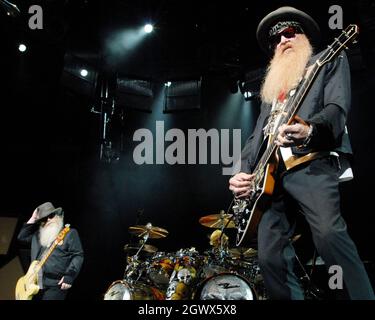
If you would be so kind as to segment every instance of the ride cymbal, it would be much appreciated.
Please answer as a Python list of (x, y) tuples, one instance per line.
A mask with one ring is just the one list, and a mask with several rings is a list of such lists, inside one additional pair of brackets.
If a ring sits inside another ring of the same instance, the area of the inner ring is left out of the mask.
[(218, 228), (216, 229), (225, 228), (235, 228), (235, 225), (233, 221), (231, 221), (232, 215), (230, 214), (226, 214), (220, 213), (222, 214), (215, 214), (204, 216), (199, 219), (199, 223), (203, 225), (204, 226), (211, 228)]
[(138, 236), (138, 237), (142, 237), (148, 235), (149, 238), (163, 238), (167, 236), (169, 232), (163, 228), (152, 226), (151, 222), (146, 225), (138, 225), (129, 227), (129, 232)]

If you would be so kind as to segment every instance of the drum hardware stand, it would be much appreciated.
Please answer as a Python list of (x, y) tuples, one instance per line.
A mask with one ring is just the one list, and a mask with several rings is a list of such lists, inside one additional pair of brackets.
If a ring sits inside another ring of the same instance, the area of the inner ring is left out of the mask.
[(143, 237), (142, 241), (141, 239), (140, 242), (141, 246), (140, 247), (134, 256), (137, 258), (138, 258), (138, 256), (141, 251), (144, 247), (146, 243), (149, 238), (149, 233), (146, 233)]
[[(229, 224), (233, 219), (233, 214), (229, 220), (228, 218), (228, 222), (224, 225), (225, 224), (222, 224), (221, 229), (221, 233), (219, 238), (220, 248), (220, 260), (223, 260), (226, 256), (228, 252), (227, 251), (225, 247), (224, 249), (224, 245), (222, 240), (224, 233), (224, 229), (226, 229)], [(224, 211), (222, 211), (222, 214), (224, 214)]]
[[(303, 284), (304, 293), (305, 297), (306, 295), (314, 299), (318, 299), (318, 300), (322, 299), (322, 294), (321, 290), (314, 285), (311, 279), (306, 270), (298, 257), (298, 256), (295, 252), (295, 257), (299, 265), (302, 270), (304, 275), (300, 278), (301, 283)], [(314, 258), (315, 256), (315, 251), (314, 253)]]
[[(135, 273), (138, 267), (138, 262), (139, 253), (141, 252), (149, 238), (149, 232), (148, 232), (143, 235), (143, 240), (142, 238), (139, 242), (141, 245), (138, 250), (134, 255), (130, 257), (130, 262), (127, 266), (125, 270), (125, 273), (124, 278), (131, 282), (139, 280), (142, 274), (143, 273), (138, 274), (138, 276), (136, 280), (132, 280), (130, 277)], [(149, 224), (151, 229), (152, 225), (148, 222), (147, 227)]]
[(311, 277), (316, 265), (317, 254), (317, 250), (315, 248), (314, 251), (312, 261), (311, 269), (310, 273), (310, 277)]
[[(132, 279), (133, 274), (136, 274), (136, 271), (138, 267), (138, 261), (135, 257), (137, 256), (133, 256), (132, 258), (131, 256), (131, 261), (127, 266), (125, 270), (124, 279), (125, 280), (130, 283), (132, 283), (137, 282), (140, 278), (142, 274), (143, 273), (139, 273), (136, 279)], [(132, 259), (135, 258), (134, 260)]]
[(142, 237), (142, 238), (139, 242), (141, 245), (136, 253), (133, 257), (136, 259), (138, 259), (138, 256), (140, 252), (141, 252), (145, 245), (148, 239), (149, 239), (150, 233), (149, 233), (152, 227), (152, 225), (151, 223), (147, 223), (146, 227), (148, 230)]

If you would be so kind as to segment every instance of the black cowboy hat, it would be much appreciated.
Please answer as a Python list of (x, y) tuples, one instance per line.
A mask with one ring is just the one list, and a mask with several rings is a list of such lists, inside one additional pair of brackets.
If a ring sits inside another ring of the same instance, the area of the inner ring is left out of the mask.
[(35, 223), (39, 223), (40, 222), (44, 219), (52, 214), (62, 215), (63, 214), (63, 210), (61, 207), (55, 208), (51, 202), (45, 202), (37, 207), (38, 214), (38, 218), (35, 222)]
[(262, 50), (271, 55), (272, 51), (269, 45), (269, 40), (270, 32), (271, 28), (279, 22), (292, 21), (300, 24), (304, 32), (311, 42), (312, 46), (318, 45), (320, 40), (320, 29), (318, 25), (314, 19), (310, 16), (304, 12), (297, 9), (293, 7), (288, 6), (284, 6), (277, 9), (278, 10), (273, 11), (264, 17), (259, 24), (256, 32), (256, 36), (259, 44)]

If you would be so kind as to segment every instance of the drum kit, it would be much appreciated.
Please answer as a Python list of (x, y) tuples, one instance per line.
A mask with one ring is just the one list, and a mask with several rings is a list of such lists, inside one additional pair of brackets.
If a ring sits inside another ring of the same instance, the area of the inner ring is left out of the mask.
[(122, 280), (116, 280), (110, 285), (104, 295), (104, 300), (263, 300), (267, 298), (257, 260), (257, 251), (252, 248), (228, 248), (228, 236), (223, 232), (226, 229), (235, 227), (230, 215), (222, 213), (204, 216), (199, 219), (200, 224), (211, 229), (215, 229), (210, 236), (210, 249), (200, 253), (193, 247), (180, 249), (175, 252), (169, 252), (159, 251), (157, 247), (146, 243), (150, 239), (166, 238), (169, 232), (162, 228), (154, 226), (150, 223), (143, 225), (137, 225), (129, 227), (129, 232), (138, 238), (138, 244), (125, 244), (124, 249), (127, 256), (127, 264)]

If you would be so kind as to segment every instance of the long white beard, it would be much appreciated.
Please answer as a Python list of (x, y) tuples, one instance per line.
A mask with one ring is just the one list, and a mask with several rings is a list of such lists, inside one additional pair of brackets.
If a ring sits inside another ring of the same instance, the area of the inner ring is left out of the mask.
[(47, 247), (49, 247), (53, 241), (54, 241), (61, 230), (63, 226), (63, 220), (62, 218), (58, 218), (56, 219), (46, 226), (40, 227), (39, 232), (39, 240), (42, 246)]
[(261, 95), (262, 101), (271, 104), (276, 99), (277, 99), (281, 92), (288, 93), (291, 89), (295, 88), (304, 73), (307, 63), (311, 56), (313, 51), (311, 46), (307, 39), (303, 34), (298, 42), (293, 42), (293, 51), (286, 53), (282, 53), (278, 49), (275, 54), (268, 67), (266, 76), (261, 89)]

